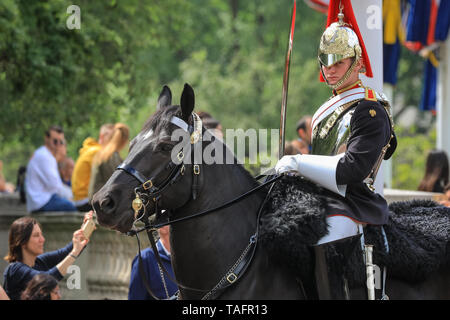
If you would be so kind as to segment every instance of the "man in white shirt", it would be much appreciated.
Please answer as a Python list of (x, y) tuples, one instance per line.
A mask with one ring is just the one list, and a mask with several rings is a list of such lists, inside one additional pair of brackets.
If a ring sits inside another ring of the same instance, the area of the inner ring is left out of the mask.
[(65, 190), (58, 170), (57, 157), (61, 152), (61, 148), (65, 145), (64, 133), (61, 127), (57, 126), (52, 126), (46, 131), (45, 138), (45, 144), (36, 150), (28, 163), (25, 182), (27, 209), (29, 212), (44, 211), (76, 211), (75, 207), (71, 201), (65, 198), (67, 193)]

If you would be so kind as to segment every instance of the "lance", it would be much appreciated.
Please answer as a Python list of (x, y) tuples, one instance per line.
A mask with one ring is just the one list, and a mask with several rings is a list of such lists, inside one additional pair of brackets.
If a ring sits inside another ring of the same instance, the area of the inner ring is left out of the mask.
[(294, 3), (291, 16), (291, 21), (289, 37), (288, 46), (287, 48), (285, 64), (283, 80), (283, 87), (281, 107), (281, 115), (279, 133), (279, 159), (284, 156), (285, 144), (285, 129), (286, 121), (287, 105), (288, 91), (289, 75), (290, 61), (292, 52), (294, 32), (295, 27), (296, 9), (296, 0), (294, 0)]

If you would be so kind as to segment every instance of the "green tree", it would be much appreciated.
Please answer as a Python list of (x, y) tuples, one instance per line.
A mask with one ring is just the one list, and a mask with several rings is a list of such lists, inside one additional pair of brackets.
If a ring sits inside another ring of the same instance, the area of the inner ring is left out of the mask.
[(397, 149), (393, 156), (393, 187), (398, 189), (411, 190), (416, 190), (425, 172), (425, 168), (426, 158), (428, 154), (436, 146), (436, 132), (435, 127), (431, 128), (426, 134), (418, 132), (418, 128), (414, 126), (408, 129), (400, 127), (396, 128), (397, 139), (399, 141)]

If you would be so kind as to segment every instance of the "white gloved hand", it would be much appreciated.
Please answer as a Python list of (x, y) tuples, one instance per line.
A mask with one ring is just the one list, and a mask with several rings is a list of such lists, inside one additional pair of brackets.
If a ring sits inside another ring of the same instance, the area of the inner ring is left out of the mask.
[(299, 171), (299, 160), (301, 156), (302, 155), (298, 154), (296, 155), (291, 155), (283, 156), (277, 163), (275, 167), (275, 170), (277, 174), (279, 174), (290, 171)]

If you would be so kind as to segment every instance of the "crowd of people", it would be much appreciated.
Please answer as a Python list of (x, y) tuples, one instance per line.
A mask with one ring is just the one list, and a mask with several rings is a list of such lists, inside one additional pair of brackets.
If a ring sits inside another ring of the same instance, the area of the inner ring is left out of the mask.
[[(93, 212), (89, 203), (89, 199), (106, 181), (113, 172), (115, 168), (122, 160), (118, 152), (127, 144), (129, 137), (129, 129), (125, 124), (104, 124), (100, 129), (98, 142), (92, 137), (87, 138), (79, 152), (79, 157), (76, 162), (67, 155), (66, 142), (63, 129), (59, 126), (50, 126), (44, 135), (44, 144), (35, 151), (26, 166), (24, 182), (24, 187), (27, 211), (33, 214), (46, 211), (79, 211), (85, 213), (83, 223), (89, 219), (93, 219)], [(63, 248), (50, 252), (44, 253), (44, 246), (45, 240), (40, 223), (32, 215), (20, 218), (14, 221), (10, 227), (9, 234), (9, 254), (4, 258), (9, 264), (3, 273), (3, 287), (0, 287), (0, 299), (47, 300), (53, 300), (61, 298), (58, 283), (67, 272), (69, 266), (74, 263), (89, 241), (81, 228), (74, 232), (72, 240)], [(0, 182), (1, 192), (14, 192), (15, 187), (6, 182), (2, 173), (2, 165), (0, 161)]]
[[(57, 125), (49, 127), (44, 136), (44, 144), (35, 151), (26, 168), (25, 186), (27, 210), (32, 214), (47, 211), (76, 211), (85, 212), (83, 223), (94, 216), (90, 203), (93, 196), (106, 182), (122, 161), (120, 152), (129, 142), (129, 127), (123, 123), (107, 124), (100, 126), (98, 141), (91, 137), (84, 139), (77, 161), (67, 156), (66, 143), (63, 129)], [(37, 220), (31, 216), (25, 216), (14, 221), (10, 227), (9, 236), (9, 251), (5, 259), (9, 264), (3, 273), (3, 286), (0, 286), (0, 299), (27, 300), (56, 300), (61, 298), (58, 282), (64, 277), (69, 266), (74, 263), (89, 241), (81, 229), (75, 231), (71, 242), (61, 249), (44, 253), (45, 238), (41, 226)], [(159, 299), (172, 298), (177, 290), (176, 284), (170, 280), (174, 278), (170, 256), (169, 227), (159, 229), (157, 247), (165, 268), (171, 276), (161, 274), (152, 249), (148, 248), (142, 251), (142, 267), (137, 256), (133, 259), (129, 292), (129, 299), (138, 300), (153, 299), (144, 284), (145, 278), (149, 282), (149, 286)], [(218, 137), (223, 137), (220, 123), (207, 112), (199, 113), (205, 127)], [(6, 185), (0, 170), (0, 186)], [(7, 192), (14, 192), (14, 186), (9, 183)], [(142, 278), (141, 267), (147, 275)]]
[(98, 141), (91, 137), (86, 138), (79, 152), (79, 156), (75, 163), (67, 154), (66, 143), (63, 129), (57, 125), (49, 127), (44, 136), (44, 144), (34, 152), (26, 168), (24, 186), (26, 197), (27, 211), (33, 213), (48, 211), (75, 211), (86, 212), (91, 209), (89, 202), (90, 198), (108, 179), (118, 164), (122, 161), (118, 152), (127, 144), (129, 137), (129, 130), (126, 125), (119, 123), (115, 124), (104, 124), (100, 129)]

